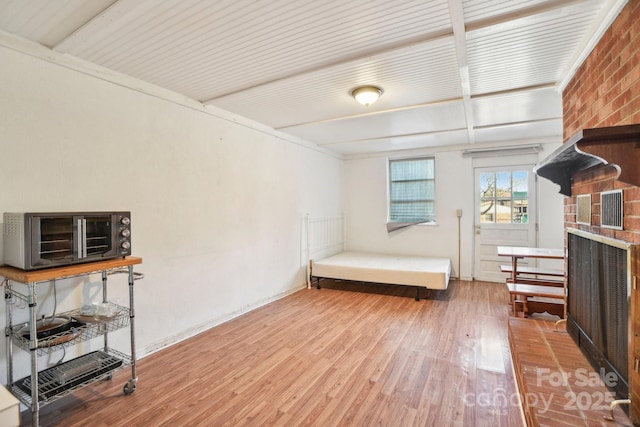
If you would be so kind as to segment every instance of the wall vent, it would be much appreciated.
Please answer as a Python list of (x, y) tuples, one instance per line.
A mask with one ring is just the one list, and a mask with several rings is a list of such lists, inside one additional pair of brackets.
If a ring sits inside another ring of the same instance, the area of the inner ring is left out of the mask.
[(619, 190), (607, 191), (601, 193), (601, 226), (604, 228), (623, 230), (623, 194), (621, 189)]
[(591, 225), (591, 194), (587, 194), (585, 195), (578, 195), (576, 203), (577, 204), (576, 211), (576, 223), (586, 225)]

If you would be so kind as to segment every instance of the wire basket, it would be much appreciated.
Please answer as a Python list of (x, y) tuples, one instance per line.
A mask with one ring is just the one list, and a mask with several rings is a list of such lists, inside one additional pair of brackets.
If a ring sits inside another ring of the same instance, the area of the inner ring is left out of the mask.
[[(131, 357), (112, 349), (105, 351), (95, 351), (44, 370), (38, 373), (38, 401), (42, 403), (49, 403), (86, 385), (99, 380), (107, 378), (116, 370), (131, 363)], [(32, 402), (31, 385), (31, 375), (17, 381), (13, 384), (12, 391), (23, 403), (30, 406)]]
[[(60, 314), (60, 316), (68, 316), (72, 320), (70, 329), (61, 333), (48, 336), (47, 338), (39, 339), (37, 346), (38, 355), (45, 355), (51, 351), (61, 346), (65, 347), (70, 346), (128, 327), (130, 322), (130, 310), (122, 306), (110, 303), (113, 308), (113, 315), (107, 316), (93, 316), (85, 314), (81, 309), (77, 309)], [(30, 342), (29, 335), (22, 332), (24, 328), (28, 328), (29, 322), (13, 326), (12, 340), (16, 346), (28, 352), (30, 351)]]

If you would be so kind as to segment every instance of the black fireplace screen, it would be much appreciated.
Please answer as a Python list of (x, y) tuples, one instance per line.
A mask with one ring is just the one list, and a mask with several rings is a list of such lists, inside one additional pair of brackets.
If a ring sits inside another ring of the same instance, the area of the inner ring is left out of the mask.
[(568, 238), (567, 282), (568, 289), (567, 329), (592, 364), (601, 374), (615, 379), (613, 388), (620, 398), (627, 398), (628, 390), (628, 324), (629, 320), (628, 303), (628, 276), (627, 250), (585, 237), (569, 233)]

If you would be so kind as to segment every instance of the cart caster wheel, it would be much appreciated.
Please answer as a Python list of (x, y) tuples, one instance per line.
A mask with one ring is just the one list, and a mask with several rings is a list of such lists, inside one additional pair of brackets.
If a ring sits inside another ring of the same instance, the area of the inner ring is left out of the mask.
[(123, 392), (125, 395), (129, 395), (133, 393), (136, 389), (136, 385), (131, 382), (127, 382), (123, 387)]

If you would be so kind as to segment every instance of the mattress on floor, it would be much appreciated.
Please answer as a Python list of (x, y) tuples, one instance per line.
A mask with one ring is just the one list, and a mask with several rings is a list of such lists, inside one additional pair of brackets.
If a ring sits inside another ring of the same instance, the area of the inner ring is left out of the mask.
[(430, 289), (447, 289), (451, 271), (451, 261), (447, 258), (394, 255), (357, 252), (343, 252), (321, 260), (313, 260), (311, 264), (311, 276), (317, 277), (401, 285), (418, 286)]

